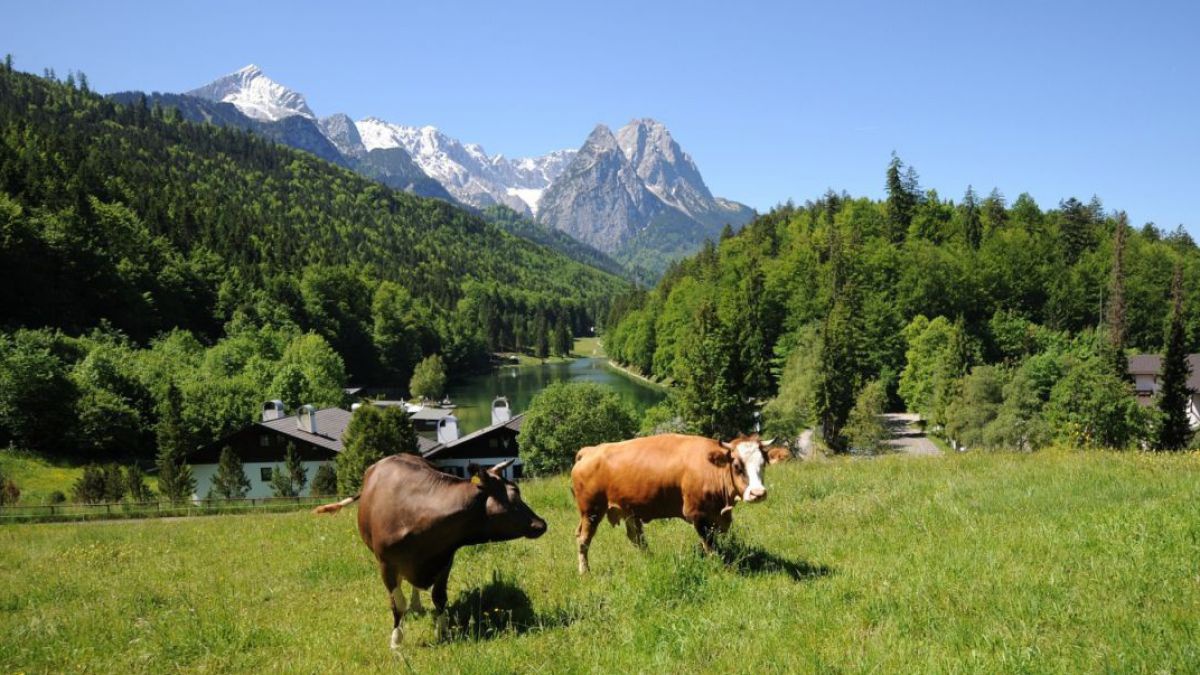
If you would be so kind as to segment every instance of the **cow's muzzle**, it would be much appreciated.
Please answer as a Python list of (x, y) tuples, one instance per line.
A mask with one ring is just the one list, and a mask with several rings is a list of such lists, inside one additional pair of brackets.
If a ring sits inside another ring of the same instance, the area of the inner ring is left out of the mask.
[(767, 494), (765, 487), (754, 487), (747, 489), (744, 497), (744, 501), (749, 502), (765, 501)]
[(541, 537), (547, 530), (547, 523), (543, 520), (539, 518), (535, 518), (531, 522), (529, 529), (526, 534), (527, 538), (535, 539)]

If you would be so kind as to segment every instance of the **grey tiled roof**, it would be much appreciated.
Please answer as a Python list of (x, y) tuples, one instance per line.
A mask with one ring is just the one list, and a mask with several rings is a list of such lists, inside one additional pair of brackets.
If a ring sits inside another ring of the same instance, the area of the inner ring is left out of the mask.
[(326, 408), (315, 411), (317, 433), (313, 434), (298, 428), (296, 415), (290, 415), (274, 420), (256, 423), (284, 435), (324, 447), (340, 453), (344, 448), (342, 438), (352, 416), (352, 412), (339, 408)]
[[(1133, 375), (1150, 375), (1159, 376), (1161, 372), (1161, 356), (1154, 354), (1142, 354), (1129, 357), (1128, 374)], [(1200, 354), (1191, 354), (1188, 358), (1190, 373), (1187, 383), (1188, 388), (1194, 391), (1200, 391)]]
[(450, 450), (459, 445), (502, 428), (506, 428), (518, 432), (520, 431), (524, 413), (515, 416), (506, 422), (485, 427), (470, 433), (450, 442), (442, 444), (437, 444), (427, 451), (422, 446), (422, 455), (427, 458)]

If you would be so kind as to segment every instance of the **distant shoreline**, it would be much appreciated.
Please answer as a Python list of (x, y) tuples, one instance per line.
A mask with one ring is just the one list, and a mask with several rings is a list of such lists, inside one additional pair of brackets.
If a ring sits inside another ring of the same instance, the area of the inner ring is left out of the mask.
[(653, 387), (661, 389), (665, 391), (669, 389), (669, 385), (644, 376), (616, 363), (609, 358), (606, 362), (608, 366), (633, 379), (637, 380)]

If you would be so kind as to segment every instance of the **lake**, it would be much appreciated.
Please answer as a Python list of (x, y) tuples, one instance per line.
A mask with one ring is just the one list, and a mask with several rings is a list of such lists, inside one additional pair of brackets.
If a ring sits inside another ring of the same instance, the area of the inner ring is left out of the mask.
[(525, 412), (534, 396), (549, 385), (558, 382), (594, 382), (611, 389), (632, 406), (639, 416), (648, 408), (661, 401), (666, 396), (663, 390), (641, 382), (607, 365), (607, 360), (588, 356), (563, 363), (517, 366), (503, 366), (489, 373), (455, 381), (447, 385), (447, 393), (456, 407), (455, 412), (462, 434), (490, 425), (490, 405), (496, 395), (507, 396), (514, 415)]

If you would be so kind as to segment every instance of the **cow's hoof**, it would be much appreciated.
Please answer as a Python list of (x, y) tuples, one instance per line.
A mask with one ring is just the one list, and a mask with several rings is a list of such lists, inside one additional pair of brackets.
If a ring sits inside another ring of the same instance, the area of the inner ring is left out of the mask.
[(395, 628), (392, 632), (390, 642), (390, 648), (398, 651), (403, 641), (403, 634), (400, 628)]
[(435, 637), (436, 641), (441, 642), (446, 640), (449, 632), (448, 627), (448, 618), (444, 613), (437, 616), (435, 622)]

